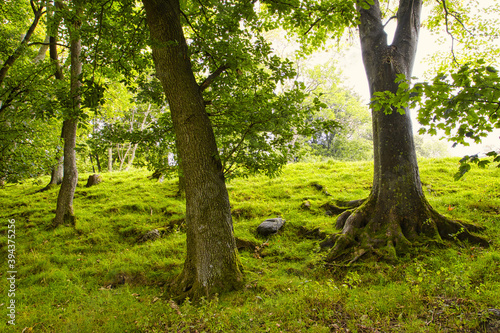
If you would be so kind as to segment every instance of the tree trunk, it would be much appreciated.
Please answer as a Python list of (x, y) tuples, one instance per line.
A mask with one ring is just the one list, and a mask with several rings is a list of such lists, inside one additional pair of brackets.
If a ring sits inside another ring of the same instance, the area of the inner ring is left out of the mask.
[(73, 200), (78, 178), (78, 174), (76, 166), (76, 154), (75, 150), (76, 140), (76, 133), (78, 121), (77, 119), (71, 119), (63, 121), (63, 126), (62, 137), (64, 141), (64, 172), (63, 181), (58, 196), (56, 212), (56, 216), (53, 222), (54, 227), (65, 223), (73, 225), (75, 224), (75, 218), (73, 208)]
[(50, 184), (58, 185), (62, 183), (63, 179), (63, 170), (64, 172), (63, 165), (63, 161), (64, 157), (62, 155), (58, 160), (57, 164), (53, 167), (51, 174), (51, 179), (49, 183)]
[(47, 34), (45, 39), (43, 43), (44, 43), (40, 48), (37, 55), (33, 60), (34, 63), (38, 63), (44, 59), (47, 51), (49, 48), (50, 36), (51, 35)]
[(113, 159), (112, 155), (113, 149), (111, 145), (109, 148), (108, 146), (108, 172), (112, 172), (113, 170)]
[[(134, 143), (132, 150), (130, 155), (128, 164), (125, 170), (126, 171), (128, 171), (133, 164), (135, 157), (136, 151), (138, 147), (138, 143)], [(152, 105), (149, 102), (148, 108), (144, 114), (144, 117), (142, 121), (139, 129), (141, 130), (139, 131), (143, 131), (147, 123), (147, 119), (151, 110)], [(131, 123), (131, 127), (134, 126)], [(131, 128), (131, 132), (132, 132), (132, 128)]]
[(118, 149), (120, 162), (119, 171), (122, 171), (123, 166), (128, 155), (130, 150), (131, 150), (131, 143), (128, 143), (128, 147), (124, 154), (122, 155), (120, 155), (120, 149), (118, 145)]
[(152, 46), (157, 75), (161, 82), (170, 106), (175, 133), (178, 141), (179, 155), (185, 177), (186, 197), (187, 252), (183, 272), (171, 283), (171, 292), (181, 298), (197, 299), (241, 287), (243, 280), (234, 237), (229, 202), (223, 171), (210, 121), (206, 112), (200, 88), (196, 82), (192, 70), (187, 47), (180, 21), (180, 9), (178, 0), (143, 0), (146, 11), (146, 18), (153, 41)]
[(95, 157), (98, 170), (99, 174), (100, 173), (102, 172), (101, 167), (99, 156), (99, 155), (100, 154), (96, 153)]
[[(447, 239), (454, 235), (460, 239), (466, 239), (486, 246), (487, 242), (481, 238), (470, 234), (468, 230), (477, 231), (477, 227), (449, 220), (435, 211), (425, 199), (421, 185), (414, 144), (410, 114), (408, 109), (403, 115), (394, 110), (390, 115), (380, 111), (372, 111), (374, 154), (374, 179), (371, 194), (364, 204), (351, 214), (342, 214), (337, 224), (344, 227), (341, 233), (334, 236), (335, 245), (326, 260), (355, 260), (365, 253), (392, 259), (416, 242)], [(358, 7), (361, 19), (359, 27), (363, 59), (372, 97), (375, 92), (388, 91), (396, 93), (399, 85), (394, 82), (397, 74), (403, 74), (410, 79), (415, 56), (420, 24), (421, 0), (401, 0), (397, 16), (398, 24), (392, 46), (387, 44), (387, 36), (382, 23), (378, 0), (367, 10)]]
[(43, 192), (49, 190), (62, 183), (63, 179), (63, 156), (61, 156), (58, 160), (58, 162), (52, 167), (51, 174), (51, 178), (49, 183), (43, 188), (37, 191), (38, 192)]
[(92, 153), (89, 153), (89, 156), (91, 164), (93, 171), (94, 174), (95, 172), (95, 168), (93, 160)]
[(54, 227), (64, 223), (75, 225), (75, 218), (73, 208), (73, 202), (74, 194), (78, 180), (78, 175), (76, 163), (76, 154), (75, 150), (76, 142), (76, 136), (78, 121), (78, 115), (80, 111), (81, 97), (81, 87), (80, 76), (82, 72), (82, 62), (80, 58), (81, 50), (81, 40), (79, 37), (79, 29), (82, 23), (77, 20), (82, 9), (80, 3), (75, 3), (76, 19), (69, 25), (70, 37), (71, 77), (71, 84), (70, 88), (72, 103), (72, 108), (68, 110), (67, 118), (63, 123), (62, 137), (64, 141), (64, 173), (63, 180), (57, 201), (56, 216), (53, 222)]

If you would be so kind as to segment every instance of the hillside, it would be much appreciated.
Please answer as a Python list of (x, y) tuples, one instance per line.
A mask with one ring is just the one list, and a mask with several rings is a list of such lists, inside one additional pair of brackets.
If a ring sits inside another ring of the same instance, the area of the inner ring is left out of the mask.
[[(493, 245), (486, 249), (462, 243), (418, 248), (395, 263), (371, 261), (345, 266), (323, 264), (319, 243), (326, 235), (334, 232), (335, 217), (327, 214), (323, 204), (365, 198), (369, 193), (373, 174), (371, 162), (344, 162), (300, 163), (288, 165), (280, 177), (272, 179), (260, 176), (232, 180), (228, 185), (236, 235), (246, 278), (245, 289), (194, 305), (188, 302), (178, 305), (164, 297), (164, 283), (181, 271), (185, 252), (184, 201), (177, 196), (176, 179), (170, 179), (160, 183), (146, 178), (150, 173), (144, 170), (102, 174), (104, 183), (88, 188), (84, 186), (89, 174), (80, 174), (74, 204), (77, 221), (76, 226), (63, 226), (51, 231), (48, 227), (54, 215), (57, 190), (34, 193), (48, 182), (47, 178), (16, 184), (9, 184), (0, 190), (0, 256), (2, 264), (0, 275), (1, 332), (485, 332), (490, 332), (500, 320), (490, 309), (500, 309), (500, 168), (474, 169), (460, 181), (452, 180), (459, 164), (457, 159), (420, 160), (421, 177), (428, 200), (440, 212), (449, 217), (475, 223), (486, 228), (484, 235)], [(257, 237), (256, 228), (265, 218), (282, 216), (287, 224), (278, 234), (265, 239)], [(7, 258), (15, 256), (15, 297), (9, 297)], [(15, 299), (16, 326), (7, 325), (10, 299)], [(8, 237), (12, 223), (15, 228), (15, 251), (8, 251)], [(162, 237), (148, 241), (142, 236), (156, 228)]]

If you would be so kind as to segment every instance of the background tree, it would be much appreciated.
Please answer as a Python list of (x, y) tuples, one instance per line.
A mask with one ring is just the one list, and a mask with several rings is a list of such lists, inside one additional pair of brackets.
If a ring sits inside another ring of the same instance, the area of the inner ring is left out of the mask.
[[(362, 103), (359, 97), (346, 87), (342, 86), (342, 75), (336, 63), (332, 62), (322, 65), (318, 65), (308, 71), (305, 77), (306, 91), (310, 92), (306, 102), (312, 104), (312, 100), (316, 95), (324, 105), (323, 109), (310, 116), (318, 120), (334, 122), (330, 126), (315, 128), (312, 136), (306, 137), (311, 150), (311, 155), (330, 157), (341, 160), (364, 160), (373, 158), (372, 145), (371, 121), (368, 107)], [(314, 122), (309, 125), (314, 128)]]
[(50, 74), (51, 68), (50, 64), (43, 56), (47, 48), (43, 44), (44, 37), (39, 33), (43, 30), (45, 14), (44, 2), (28, 1), (19, 3), (7, 2), (0, 7), (0, 18), (2, 22), (0, 49), (1, 76), (0, 93), (0, 146), (2, 157), (0, 161), (0, 178), (9, 181), (17, 181), (45, 173), (51, 165), (57, 152), (57, 135), (54, 131), (58, 123), (54, 120), (48, 120), (47, 115), (41, 112), (46, 96), (52, 95), (51, 88), (45, 80)]

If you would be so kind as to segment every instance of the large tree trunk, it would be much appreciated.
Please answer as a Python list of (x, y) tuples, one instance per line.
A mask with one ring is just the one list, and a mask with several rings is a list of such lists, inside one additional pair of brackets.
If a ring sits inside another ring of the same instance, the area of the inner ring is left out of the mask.
[(81, 8), (77, 2), (75, 10), (76, 21), (71, 22), (69, 26), (70, 32), (71, 80), (71, 85), (70, 89), (72, 101), (72, 109), (68, 110), (67, 119), (63, 121), (62, 137), (64, 141), (64, 173), (63, 180), (57, 201), (56, 216), (53, 222), (54, 227), (64, 223), (75, 224), (75, 218), (73, 208), (73, 199), (78, 179), (78, 175), (76, 163), (76, 154), (75, 150), (76, 142), (76, 136), (78, 121), (78, 114), (80, 111), (81, 97), (80, 93), (81, 87), (80, 76), (82, 72), (82, 62), (80, 57), (81, 51), (81, 41), (79, 37), (79, 29), (82, 24), (78, 20)]
[(206, 113), (200, 89), (194, 78), (188, 53), (188, 48), (184, 37), (180, 20), (179, 0), (143, 0), (146, 11), (147, 21), (153, 41), (153, 55), (157, 75), (161, 82), (170, 106), (174, 128), (178, 142), (179, 155), (186, 182), (186, 203), (187, 253), (183, 271), (171, 284), (171, 292), (182, 298), (188, 297), (195, 299), (238, 288), (242, 285), (243, 280), (234, 237), (229, 202), (222, 167), (210, 121)]
[[(355, 260), (365, 253), (391, 258), (404, 251), (414, 243), (431, 239), (436, 242), (454, 235), (459, 238), (487, 245), (484, 240), (469, 233), (467, 228), (477, 230), (473, 226), (449, 220), (435, 211), (425, 199), (422, 188), (418, 168), (409, 109), (402, 115), (394, 109), (390, 115), (380, 111), (372, 111), (374, 143), (374, 176), (372, 192), (364, 204), (351, 214), (341, 214), (337, 225), (343, 226), (342, 234), (334, 235), (335, 245), (329, 254), (328, 260), (348, 259)], [(420, 25), (421, 0), (401, 0), (397, 16), (398, 24), (392, 46), (387, 44), (387, 37), (382, 23), (378, 0), (367, 10), (358, 7), (361, 19), (359, 29), (363, 59), (371, 93), (386, 91), (397, 92), (398, 86), (395, 82), (397, 74), (403, 74), (410, 79), (415, 56)]]

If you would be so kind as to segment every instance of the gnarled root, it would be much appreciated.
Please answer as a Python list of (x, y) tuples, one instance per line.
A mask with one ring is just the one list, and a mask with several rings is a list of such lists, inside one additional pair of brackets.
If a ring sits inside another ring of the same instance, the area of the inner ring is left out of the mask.
[(482, 237), (472, 234), (483, 229), (472, 224), (451, 220), (439, 214), (424, 200), (418, 209), (416, 205), (403, 207), (384, 207), (383, 203), (378, 205), (373, 199), (364, 203), (361, 207), (354, 211), (346, 211), (338, 217), (336, 226), (343, 230), (339, 233), (334, 235), (320, 244), (322, 248), (332, 247), (326, 258), (327, 262), (338, 261), (352, 263), (361, 258), (372, 256), (381, 259), (392, 261), (396, 259), (398, 255), (405, 253), (412, 245), (426, 243), (441, 243), (445, 240), (452, 240), (465, 241), (485, 247), (489, 246), (488, 241)]
[(165, 293), (166, 297), (171, 299), (178, 303), (181, 303), (187, 299), (194, 302), (198, 302), (202, 299), (209, 299), (218, 294), (240, 289), (244, 286), (244, 281), (242, 273), (238, 270), (234, 272), (231, 276), (226, 276), (226, 278), (221, 278), (216, 281), (209, 281), (202, 283), (199, 278), (196, 277), (193, 271), (185, 267), (183, 271), (167, 284), (167, 289)]

